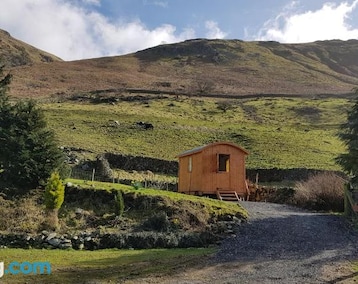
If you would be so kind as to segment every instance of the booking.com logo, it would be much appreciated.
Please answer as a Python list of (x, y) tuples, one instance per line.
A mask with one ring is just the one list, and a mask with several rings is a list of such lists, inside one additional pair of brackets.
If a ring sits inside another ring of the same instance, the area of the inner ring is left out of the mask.
[(7, 268), (5, 268), (4, 263), (5, 262), (0, 262), (0, 278), (4, 276), (5, 275), (15, 275), (22, 274), (26, 275), (33, 274), (51, 274), (51, 264), (48, 262), (36, 262), (32, 263), (28, 262), (20, 262), (14, 261), (9, 264)]

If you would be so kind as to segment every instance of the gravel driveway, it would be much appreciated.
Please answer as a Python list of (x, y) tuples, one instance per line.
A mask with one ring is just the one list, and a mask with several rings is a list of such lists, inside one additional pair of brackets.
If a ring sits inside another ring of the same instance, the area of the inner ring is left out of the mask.
[(353, 272), (350, 264), (350, 260), (358, 260), (358, 235), (342, 217), (328, 214), (314, 213), (284, 205), (265, 203), (242, 202), (242, 206), (248, 210), (250, 216), (248, 222), (238, 227), (236, 234), (223, 242), (217, 255), (207, 261), (199, 268), (194, 268), (178, 274), (170, 278), (165, 277), (143, 281), (143, 283), (225, 283), (332, 283), (356, 283), (353, 278), (358, 274)]
[(353, 275), (349, 268), (349, 260), (358, 260), (358, 235), (342, 217), (328, 214), (314, 213), (284, 205), (265, 203), (255, 203), (243, 202), (242, 205), (248, 210), (250, 217), (248, 223), (239, 227), (236, 236), (225, 241), (215, 259), (215, 261), (245, 263), (244, 268), (231, 275), (228, 283), (345, 283), (354, 283)]

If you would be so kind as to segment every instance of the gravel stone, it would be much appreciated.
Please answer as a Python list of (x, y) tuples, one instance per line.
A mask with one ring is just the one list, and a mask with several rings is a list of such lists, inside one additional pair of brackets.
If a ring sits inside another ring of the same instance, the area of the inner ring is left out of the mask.
[(227, 262), (243, 262), (251, 265), (252, 271), (241, 271), (236, 276), (237, 283), (323, 283), (322, 274), (323, 267), (344, 261), (357, 260), (358, 256), (358, 235), (343, 217), (331, 214), (311, 212), (285, 205), (267, 203), (241, 202), (242, 206), (249, 211), (249, 222), (238, 227), (235, 238), (226, 239), (222, 244), (219, 252), (215, 257), (214, 261), (218, 263)]
[[(203, 259), (203, 263), (195, 267), (189, 268), (172, 275), (139, 279), (141, 283), (168, 283), (173, 284), (196, 283), (200, 284), (207, 283), (241, 283), (287, 284), (300, 283), (358, 283), (353, 279), (357, 274), (352, 271), (350, 261), (358, 259), (358, 234), (342, 216), (331, 214), (312, 212), (285, 205), (267, 203), (241, 202), (242, 206), (247, 209), (249, 216), (248, 221), (234, 227), (235, 235), (226, 239), (221, 243), (218, 253), (210, 259)], [(140, 282), (123, 281), (130, 284)]]

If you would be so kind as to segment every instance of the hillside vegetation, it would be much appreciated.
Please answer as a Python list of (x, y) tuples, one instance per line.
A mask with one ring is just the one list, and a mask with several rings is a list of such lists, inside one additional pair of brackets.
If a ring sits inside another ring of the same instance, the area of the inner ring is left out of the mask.
[(35, 63), (61, 61), (61, 59), (47, 52), (38, 49), (30, 45), (18, 40), (14, 39), (9, 33), (5, 31), (0, 29), (0, 62), (6, 66), (11, 67), (30, 65)]
[[(13, 97), (31, 97), (39, 99), (43, 104), (50, 127), (55, 130), (60, 145), (80, 149), (84, 157), (93, 159), (98, 153), (113, 152), (174, 160), (181, 151), (215, 141), (230, 141), (246, 147), (251, 153), (248, 159), (248, 166), (254, 168), (288, 168), (301, 167), (321, 169), (338, 169), (333, 159), (345, 149), (336, 136), (340, 124), (345, 120), (346, 112), (349, 108), (352, 88), (358, 86), (358, 41), (322, 41), (304, 44), (282, 44), (275, 42), (246, 42), (238, 40), (216, 40), (196, 39), (174, 44), (165, 44), (127, 55), (67, 62), (53, 59), (42, 62), (41, 52), (13, 38), (2, 30), (0, 37), (2, 44), (8, 42), (7, 47), (2, 50), (10, 56), (2, 56), (13, 75), (13, 80), (10, 92)], [(153, 124), (154, 130), (144, 130), (135, 125), (141, 121)], [(25, 52), (30, 60), (17, 64), (18, 50)]]
[[(349, 93), (358, 82), (358, 44), (358, 40), (340, 41), (325, 41), (303, 44), (281, 44), (277, 42), (246, 42), (238, 40), (216, 40), (196, 39), (174, 44), (162, 45), (127, 55), (66, 62), (62, 62), (46, 56), (42, 52), (30, 49), (28, 45), (17, 41), (11, 48), (3, 49), (5, 62), (15, 76), (10, 94), (17, 97), (47, 97), (52, 96), (61, 97), (90, 92), (95, 93), (112, 92), (115, 96), (136, 92), (148, 93), (181, 94), (229, 97), (255, 95), (286, 95), (305, 96), (314, 94), (343, 95)], [(2, 31), (0, 39), (9, 41), (9, 35)]]
[[(344, 121), (351, 102), (347, 99), (320, 99), (286, 98), (226, 100), (181, 97), (181, 98), (142, 96), (131, 98), (135, 101), (128, 101), (126, 97), (114, 103), (92, 103), (85, 101), (73, 103), (69, 101), (43, 104), (50, 127), (56, 131), (60, 145), (80, 149), (79, 153), (82, 158), (94, 158), (98, 153), (111, 152), (152, 157), (176, 161), (176, 156), (183, 151), (214, 141), (229, 141), (239, 144), (251, 152), (248, 158), (248, 168), (296, 168), (339, 169), (333, 159), (345, 149), (336, 135), (340, 124)], [(135, 124), (141, 121), (152, 123), (155, 129), (145, 130)], [(225, 111), (219, 109), (221, 104), (227, 104), (231, 107)]]
[[(36, 98), (45, 112), (48, 125), (55, 133), (59, 145), (77, 155), (79, 160), (94, 160), (99, 153), (112, 152), (177, 161), (177, 155), (183, 151), (215, 141), (231, 141), (250, 151), (247, 161), (248, 168), (306, 168), (332, 170), (341, 170), (333, 160), (346, 149), (337, 136), (340, 126), (346, 119), (346, 114), (353, 104), (351, 90), (358, 85), (358, 41), (327, 41), (302, 44), (280, 44), (276, 42), (245, 42), (237, 40), (191, 40), (175, 44), (163, 45), (123, 56), (111, 57), (65, 62), (13, 38), (8, 33), (0, 30), (0, 59), (13, 75), (10, 94), (14, 98)], [(207, 246), (234, 232), (233, 228), (248, 217), (247, 211), (238, 204), (161, 190), (141, 189), (121, 184), (92, 182), (68, 178), (64, 203), (59, 212), (60, 222), (58, 241), (69, 240), (74, 249), (159, 247), (158, 243), (165, 241), (164, 247)], [(214, 249), (199, 250), (101, 251), (95, 253), (51, 250), (47, 252), (34, 250), (25, 251), (8, 249), (0, 250), (0, 254), (7, 263), (16, 257), (40, 260), (45, 254), (54, 266), (53, 273), (45, 279), (54, 283), (73, 283), (74, 278), (92, 282), (95, 277), (108, 282), (153, 275), (168, 274), (202, 264), (203, 258)], [(30, 248), (28, 234), (36, 234), (42, 246), (48, 240), (42, 232), (49, 229), (41, 190), (32, 191), (23, 197), (13, 196), (10, 189), (3, 189), (0, 199), (0, 229), (4, 237), (16, 234)], [(36, 276), (27, 278), (18, 275), (8, 278), (9, 283), (32, 280), (43, 281)], [(83, 241), (82, 246), (73, 247), (71, 239)], [(124, 201), (124, 206), (119, 204), (119, 191)], [(9, 246), (17, 246), (10, 239)], [(143, 125), (152, 125), (147, 130)]]

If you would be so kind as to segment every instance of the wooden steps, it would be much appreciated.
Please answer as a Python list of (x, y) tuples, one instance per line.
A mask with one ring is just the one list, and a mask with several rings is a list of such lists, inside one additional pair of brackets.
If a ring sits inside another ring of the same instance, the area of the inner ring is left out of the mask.
[(232, 191), (217, 191), (217, 196), (219, 200), (235, 202), (240, 202), (238, 201), (242, 200), (237, 193), (238, 192)]

